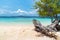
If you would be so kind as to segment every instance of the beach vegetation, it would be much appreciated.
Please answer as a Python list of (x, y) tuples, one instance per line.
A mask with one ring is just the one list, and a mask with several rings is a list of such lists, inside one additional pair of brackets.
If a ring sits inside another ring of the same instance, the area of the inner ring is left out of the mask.
[(60, 0), (37, 0), (39, 1), (35, 1), (34, 8), (37, 9), (38, 9), (37, 12), (41, 17), (50, 17), (52, 22), (54, 17), (54, 19), (58, 19), (58, 15), (60, 15)]

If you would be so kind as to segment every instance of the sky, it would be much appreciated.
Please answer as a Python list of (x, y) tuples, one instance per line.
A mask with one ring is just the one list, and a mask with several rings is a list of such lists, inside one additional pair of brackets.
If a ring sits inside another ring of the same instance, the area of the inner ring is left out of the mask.
[(33, 8), (34, 4), (34, 0), (0, 0), (0, 16), (17, 16), (21, 15), (26, 16), (37, 16), (39, 15), (35, 12), (38, 10)]

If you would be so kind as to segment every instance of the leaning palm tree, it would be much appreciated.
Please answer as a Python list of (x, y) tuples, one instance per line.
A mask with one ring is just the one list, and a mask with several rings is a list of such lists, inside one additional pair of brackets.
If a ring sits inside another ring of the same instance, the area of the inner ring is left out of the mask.
[[(55, 19), (59, 19), (57, 18), (57, 14), (59, 14), (60, 12), (60, 2), (59, 4), (60, 0), (37, 0), (39, 1), (35, 1), (35, 3), (34, 8), (37, 9), (38, 7), (38, 11), (37, 11), (40, 16), (45, 17), (51, 17), (49, 18), (53, 19), (54, 16)], [(51, 20), (51, 21), (52, 21), (53, 20)]]

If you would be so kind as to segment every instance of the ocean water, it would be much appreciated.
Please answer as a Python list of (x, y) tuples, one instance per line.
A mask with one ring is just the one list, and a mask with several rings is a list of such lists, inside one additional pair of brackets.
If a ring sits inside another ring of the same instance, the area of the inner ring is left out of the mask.
[(0, 18), (0, 23), (19, 23), (23, 24), (21, 23), (26, 24), (32, 24), (33, 23), (32, 20), (34, 19), (38, 20), (43, 24), (49, 25), (51, 23), (51, 19), (49, 18)]

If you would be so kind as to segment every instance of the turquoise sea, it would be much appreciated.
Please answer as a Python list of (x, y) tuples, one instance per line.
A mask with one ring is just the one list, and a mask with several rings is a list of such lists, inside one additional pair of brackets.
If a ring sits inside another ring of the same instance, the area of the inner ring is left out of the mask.
[(47, 24), (47, 25), (51, 23), (51, 19), (49, 18), (0, 18), (0, 23), (20, 23), (27, 24), (31, 24), (33, 19), (39, 20), (42, 24)]

